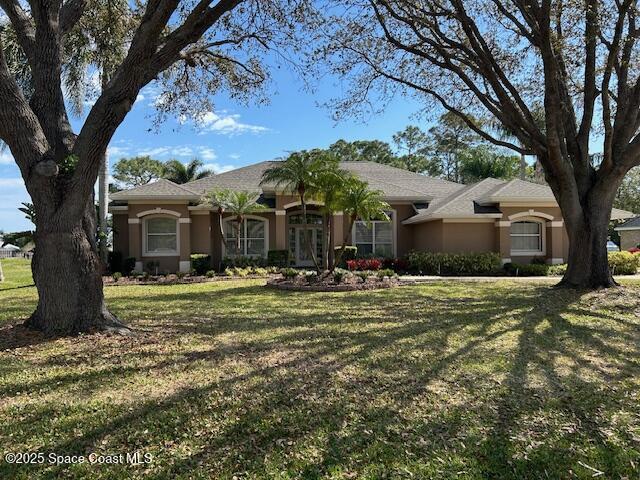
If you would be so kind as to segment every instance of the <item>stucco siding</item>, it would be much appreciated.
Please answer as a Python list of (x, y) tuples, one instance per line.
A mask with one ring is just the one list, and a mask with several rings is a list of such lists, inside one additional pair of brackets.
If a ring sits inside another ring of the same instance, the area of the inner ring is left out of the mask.
[(112, 218), (113, 228), (113, 250), (116, 252), (121, 252), (124, 258), (129, 257), (129, 235), (128, 216), (126, 212), (123, 214), (114, 214)]
[(476, 253), (493, 252), (496, 248), (496, 227), (494, 222), (489, 223), (443, 223), (443, 246), (442, 251), (446, 253)]
[(413, 238), (413, 249), (417, 251), (439, 252), (443, 251), (443, 224), (441, 220), (436, 220), (434, 221), (418, 224), (409, 225)]
[(212, 214), (205, 214), (191, 215), (191, 249), (192, 253), (202, 253), (211, 255), (212, 251), (211, 218)]

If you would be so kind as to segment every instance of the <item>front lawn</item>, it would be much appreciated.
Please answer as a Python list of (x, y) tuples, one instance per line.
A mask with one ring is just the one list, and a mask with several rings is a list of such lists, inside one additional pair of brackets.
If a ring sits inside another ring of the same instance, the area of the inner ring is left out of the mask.
[(35, 305), (35, 289), (15, 284), (0, 291), (0, 442), (2, 453), (26, 451), (67, 455), (149, 453), (153, 461), (137, 465), (11, 465), (0, 460), (0, 478), (239, 478), (289, 479), (296, 478), (593, 478), (639, 478), (640, 468), (640, 286), (586, 295), (519, 283), (440, 283), (369, 292), (333, 293), (293, 293), (268, 290), (257, 280), (166, 286), (116, 286), (105, 289), (112, 309), (139, 332), (136, 337), (88, 336), (51, 341), (10, 326), (28, 315)]

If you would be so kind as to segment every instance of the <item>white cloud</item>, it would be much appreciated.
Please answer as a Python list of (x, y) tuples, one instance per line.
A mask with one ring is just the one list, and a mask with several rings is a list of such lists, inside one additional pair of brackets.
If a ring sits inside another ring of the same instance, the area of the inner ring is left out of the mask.
[(236, 160), (240, 159), (241, 155), (237, 154), (230, 154), (229, 157), (230, 158), (234, 160)]
[(251, 133), (255, 134), (264, 133), (270, 130), (266, 127), (239, 122), (240, 116), (239, 114), (227, 114), (224, 112), (220, 115), (213, 112), (208, 112), (202, 116), (196, 124), (205, 131), (227, 135), (235, 135), (245, 133)]
[(207, 170), (210, 170), (217, 174), (226, 172), (234, 169), (238, 167), (231, 165), (224, 165), (217, 163), (206, 163), (208, 164), (204, 164), (203, 168)]
[(9, 152), (7, 148), (6, 150), (0, 150), (0, 165), (7, 165), (12, 164), (14, 163), (14, 159), (10, 152)]
[(135, 102), (133, 103), (137, 103), (145, 100), (146, 96), (141, 93), (139, 93), (136, 98)]
[(213, 149), (209, 147), (204, 147), (204, 146), (198, 148), (198, 156), (205, 160), (210, 161), (217, 159), (217, 155)]
[(22, 178), (10, 178), (4, 179), (0, 178), (0, 187), (7, 188), (17, 188), (24, 187), (24, 182)]

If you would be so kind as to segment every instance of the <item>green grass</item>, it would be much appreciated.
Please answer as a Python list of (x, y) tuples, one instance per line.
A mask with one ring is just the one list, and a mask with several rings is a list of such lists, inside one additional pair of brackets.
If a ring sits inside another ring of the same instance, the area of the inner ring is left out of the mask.
[(0, 263), (2, 263), (3, 271), (5, 275), (5, 281), (0, 283), (0, 291), (5, 290), (9, 290), (33, 285), (30, 261), (26, 259), (18, 258), (8, 258), (6, 259), (1, 259)]
[[(639, 478), (640, 472), (640, 288), (637, 284), (613, 291), (584, 294), (553, 290), (547, 286), (505, 282), (476, 284), (440, 283), (372, 292), (338, 293), (292, 293), (267, 290), (252, 280), (177, 286), (114, 286), (105, 290), (112, 309), (139, 333), (133, 338), (103, 335), (51, 340), (10, 327), (32, 311), (36, 300), (34, 287), (0, 291), (0, 397), (0, 446), (4, 452), (28, 451), (68, 455), (150, 453), (153, 462), (142, 465), (10, 465), (0, 461), (0, 478), (256, 478), (263, 479), (324, 478), (514, 478), (593, 478)], [(11, 283), (27, 282), (11, 278), (15, 269), (4, 267)]]

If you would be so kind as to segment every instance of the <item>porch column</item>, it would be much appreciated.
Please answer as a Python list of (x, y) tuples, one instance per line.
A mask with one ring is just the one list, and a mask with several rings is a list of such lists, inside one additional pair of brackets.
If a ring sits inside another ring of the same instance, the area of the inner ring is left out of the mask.
[(496, 251), (500, 254), (501, 260), (503, 265), (507, 263), (511, 263), (511, 239), (510, 235), (511, 221), (496, 221), (495, 225), (497, 230), (496, 233)]
[(566, 261), (563, 257), (564, 245), (564, 221), (551, 221), (547, 223), (547, 259), (549, 264), (561, 264)]
[(129, 230), (128, 234), (129, 248), (129, 257), (135, 257), (136, 261), (133, 271), (142, 272), (143, 268), (142, 255), (142, 243), (141, 220), (138, 218), (128, 218), (128, 226)]
[(283, 250), (287, 249), (287, 243), (286, 220), (286, 210), (275, 210), (275, 223), (276, 221), (275, 230), (275, 250)]
[(191, 271), (191, 260), (190, 262), (191, 248), (190, 234), (191, 226), (191, 218), (178, 218), (179, 232), (180, 253), (179, 264), (179, 271), (187, 273)]

